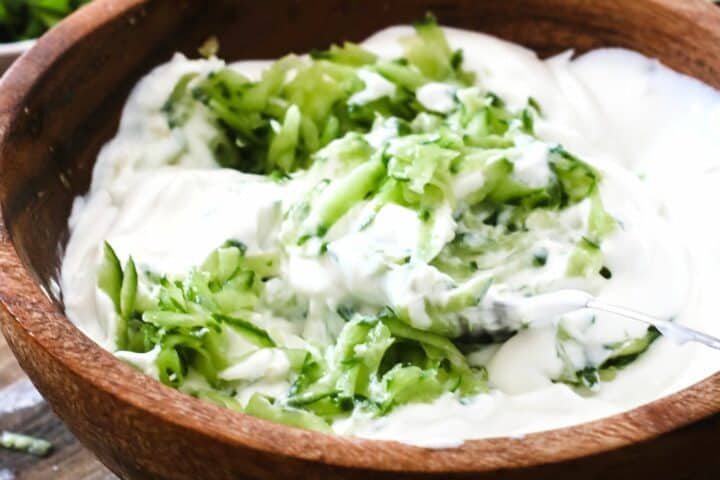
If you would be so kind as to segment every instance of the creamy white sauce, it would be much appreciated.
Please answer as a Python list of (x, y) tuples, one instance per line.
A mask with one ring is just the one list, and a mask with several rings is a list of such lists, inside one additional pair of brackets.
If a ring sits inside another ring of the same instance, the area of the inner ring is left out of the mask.
[[(524, 142), (522, 154), (514, 160), (513, 176), (521, 182), (531, 187), (541, 187), (547, 185), (552, 174), (547, 161), (549, 150), (547, 144), (536, 140), (531, 137), (527, 136)], [(520, 141), (524, 138), (520, 136)]]
[(348, 99), (348, 103), (353, 104), (362, 105), (379, 99), (385, 97), (391, 97), (395, 95), (396, 90), (396, 86), (382, 76), (369, 70), (363, 69), (359, 69), (358, 75), (365, 85), (364, 89), (354, 94)]
[(456, 88), (451, 85), (435, 82), (431, 82), (419, 88), (416, 93), (416, 98), (423, 106), (429, 110), (441, 113), (446, 113), (452, 110), (455, 104), (454, 97)]
[(249, 354), (246, 358), (223, 371), (219, 375), (220, 378), (226, 380), (240, 380), (253, 381), (261, 379), (265, 379), (271, 381), (285, 378), (289, 370), (290, 365), (286, 356), (281, 350), (270, 348), (263, 348)]
[[(450, 46), (464, 49), (464, 68), (476, 71), (480, 87), (496, 93), (519, 109), (533, 96), (544, 110), (534, 124), (541, 140), (559, 143), (603, 171), (601, 191), (605, 207), (622, 226), (602, 243), (605, 262), (613, 274), (612, 280), (601, 284), (564, 277), (566, 248), (560, 240), (587, 222), (588, 201), (563, 211), (561, 226), (547, 225), (541, 217), (528, 219), (548, 234), (540, 240), (550, 254), (543, 272), (520, 272), (507, 278), (506, 286), (528, 285), (549, 290), (578, 287), (603, 300), (666, 318), (674, 315), (680, 323), (717, 335), (720, 330), (713, 293), (720, 281), (720, 225), (714, 221), (714, 206), (720, 203), (720, 94), (697, 81), (675, 73), (641, 55), (623, 50), (598, 50), (572, 60), (569, 53), (543, 61), (524, 48), (484, 35), (446, 28)], [(123, 262), (131, 254), (141, 267), (179, 276), (228, 238), (240, 239), (253, 253), (267, 250), (280, 238), (280, 207), (296, 198), (301, 185), (280, 186), (255, 176), (217, 168), (206, 145), (214, 131), (199, 113), (180, 132), (169, 130), (160, 109), (179, 77), (188, 71), (207, 72), (218, 66), (218, 61), (188, 61), (179, 56), (144, 78), (134, 91), (125, 108), (118, 135), (100, 153), (89, 194), (76, 201), (70, 221), (71, 235), (63, 264), (61, 281), (67, 315), (88, 335), (109, 350), (114, 350), (112, 305), (96, 288), (95, 268), (105, 239), (114, 246)], [(464, 439), (522, 434), (589, 421), (626, 410), (682, 388), (716, 371), (720, 354), (694, 345), (678, 346), (664, 338), (590, 397), (582, 396), (568, 386), (550, 381), (562, 367), (554, 348), (554, 327), (539, 322), (502, 344), (471, 354), (472, 361), (488, 366), (493, 391), (462, 402), (449, 393), (430, 404), (408, 404), (379, 419), (359, 414), (332, 425), (338, 433), (438, 447), (459, 445)], [(406, 256), (416, 244), (417, 214), (398, 206), (384, 207), (368, 229), (348, 234), (364, 218), (361, 204), (329, 231), (328, 255), (319, 259), (297, 250), (283, 267), (283, 275), (266, 286), (277, 302), (296, 291), (310, 297), (308, 322), (300, 328), (280, 319), (258, 316), (257, 320), (285, 345), (321, 344), (332, 338), (334, 326), (322, 318), (349, 295), (373, 305), (396, 304), (405, 306), (414, 325), (421, 326), (430, 321), (424, 309), (425, 299), (442, 299), (451, 281), (433, 267), (384, 269), (383, 258)], [(289, 365), (281, 352), (270, 349), (254, 350), (238, 340), (236, 362), (221, 375), (255, 382), (239, 394), (242, 403), (255, 391), (283, 394), (290, 385), (280, 379)], [(644, 325), (601, 312), (590, 326), (586, 312), (566, 315), (562, 320), (602, 355), (602, 344), (644, 332)], [(540, 187), (548, 182), (547, 146), (539, 141), (514, 160), (516, 179)], [(402, 55), (397, 38), (411, 32), (409, 27), (392, 27), (373, 36), (364, 45), (379, 55), (390, 58)], [(418, 91), (418, 100), (431, 110), (445, 112), (452, 107), (454, 91), (445, 85), (430, 84)], [(368, 71), (354, 102), (365, 103), (395, 92)], [(455, 224), (449, 211), (432, 237), (441, 246), (450, 239)], [(482, 176), (468, 175), (453, 185), (459, 199), (484, 182)], [(152, 355), (120, 353), (116, 355), (152, 375)], [(377, 146), (395, 133), (391, 124), (368, 133), (368, 142)], [(233, 67), (255, 78), (267, 63), (239, 62)], [(490, 291), (488, 302), (509, 294), (501, 288)], [(464, 312), (470, 324), (478, 312)]]

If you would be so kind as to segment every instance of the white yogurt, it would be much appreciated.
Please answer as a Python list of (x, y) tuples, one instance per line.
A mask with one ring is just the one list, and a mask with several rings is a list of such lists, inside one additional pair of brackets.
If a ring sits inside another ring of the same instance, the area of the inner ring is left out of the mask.
[[(568, 53), (543, 61), (527, 49), (484, 35), (446, 28), (450, 46), (464, 49), (465, 68), (476, 71), (480, 87), (495, 92), (519, 109), (533, 96), (544, 110), (534, 124), (541, 140), (560, 143), (603, 171), (602, 196), (607, 210), (620, 221), (620, 229), (603, 242), (603, 253), (614, 278), (600, 286), (563, 278), (552, 289), (581, 288), (604, 300), (662, 317), (677, 316), (677, 322), (719, 335), (715, 289), (720, 285), (720, 224), (714, 217), (720, 200), (720, 93), (697, 81), (678, 74), (636, 53), (617, 49), (596, 50), (572, 60)], [(270, 249), (280, 234), (279, 207), (296, 197), (294, 187), (280, 186), (258, 177), (216, 167), (205, 144), (213, 130), (199, 113), (178, 133), (169, 130), (159, 110), (180, 76), (190, 71), (204, 73), (218, 66), (217, 60), (190, 62), (179, 56), (142, 79), (127, 103), (117, 137), (104, 148), (98, 160), (89, 194), (76, 200), (70, 222), (71, 235), (63, 264), (61, 281), (67, 315), (92, 338), (108, 349), (114, 350), (112, 308), (96, 291), (95, 266), (100, 262), (102, 241), (112, 243), (122, 260), (131, 254), (139, 265), (165, 273), (181, 274), (230, 237), (243, 241), (252, 252)], [(336, 432), (436, 447), (454, 446), (469, 438), (516, 435), (585, 422), (627, 410), (696, 382), (715, 371), (720, 359), (718, 352), (659, 339), (648, 351), (589, 398), (551, 380), (561, 366), (552, 344), (554, 331), (550, 325), (525, 329), (503, 344), (473, 355), (489, 368), (492, 391), (462, 402), (448, 393), (430, 404), (408, 404), (379, 419), (359, 414), (332, 425)], [(417, 303), (447, 290), (446, 280), (430, 270), (377, 269), (380, 256), (403, 256), (416, 242), (396, 232), (415, 231), (416, 215), (396, 206), (383, 209), (370, 229), (333, 240), (328, 247), (332, 260), (317, 260), (296, 251), (284, 267), (284, 277), (273, 284), (278, 300), (294, 285), (310, 297), (308, 320), (302, 331), (279, 319), (264, 319), (287, 344), (327, 339), (335, 327), (312, 312), (326, 312), (349, 294), (376, 305), (400, 297), (415, 322), (427, 321)], [(643, 331), (644, 325), (599, 313), (595, 327), (584, 330), (582, 316), (568, 321), (597, 345)], [(226, 378), (257, 378), (258, 364), (278, 378), (288, 361), (273, 350), (255, 352), (222, 373)], [(548, 225), (545, 244), (551, 254), (543, 278), (521, 274), (508, 279), (508, 284), (546, 284), (547, 278), (562, 278), (563, 265), (552, 260), (567, 254), (554, 238), (565, 233)], [(546, 148), (542, 144), (517, 161), (515, 176), (534, 185), (547, 183)], [(391, 58), (401, 55), (396, 38), (411, 33), (410, 27), (392, 27), (371, 37), (364, 46), (381, 56)], [(453, 92), (442, 86), (428, 85), (418, 93), (419, 101), (438, 113), (452, 108)], [(366, 88), (353, 100), (361, 104), (395, 92), (368, 72), (363, 78)], [(246, 401), (252, 391), (286, 392), (287, 383), (266, 378), (241, 393), (239, 401)], [(588, 207), (585, 202), (562, 213), (566, 225), (586, 221)], [(454, 188), (459, 196), (484, 181), (480, 178), (463, 178)], [(239, 63), (233, 66), (255, 78), (266, 63)], [(147, 358), (119, 354), (150, 374)], [(451, 216), (436, 236), (444, 243), (453, 226)], [(383, 143), (383, 128), (374, 133), (373, 142)]]

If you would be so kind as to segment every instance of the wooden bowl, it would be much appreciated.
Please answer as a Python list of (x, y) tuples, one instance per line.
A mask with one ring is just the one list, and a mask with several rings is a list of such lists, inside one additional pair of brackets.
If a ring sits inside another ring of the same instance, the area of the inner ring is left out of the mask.
[(624, 46), (661, 59), (666, 65), (720, 88), (720, 12), (705, 0), (512, 0), (352, 1), (342, 0), (288, 1), (98, 0), (61, 23), (12, 67), (0, 83), (0, 313), (2, 330), (23, 368), (57, 413), (84, 444), (115, 472), (126, 478), (215, 479), (248, 478), (419, 478), (494, 477), (539, 479), (563, 477), (588, 478), (712, 478), (720, 472), (720, 457), (714, 452), (720, 432), (720, 374), (690, 388), (634, 410), (599, 421), (523, 437), (471, 441), (456, 449), (430, 450), (395, 443), (346, 438), (294, 429), (238, 414), (192, 398), (164, 386), (121, 363), (78, 331), (64, 316), (55, 283), (72, 199), (86, 190), (98, 148), (113, 135), (129, 88), (153, 66), (167, 60), (175, 49), (192, 55), (208, 35), (218, 35), (226, 59), (277, 57), (289, 50), (304, 51), (344, 39), (359, 40), (384, 26), (418, 19), (431, 9), (443, 23), (488, 32), (531, 47), (544, 56), (570, 48), (582, 51), (601, 46)]

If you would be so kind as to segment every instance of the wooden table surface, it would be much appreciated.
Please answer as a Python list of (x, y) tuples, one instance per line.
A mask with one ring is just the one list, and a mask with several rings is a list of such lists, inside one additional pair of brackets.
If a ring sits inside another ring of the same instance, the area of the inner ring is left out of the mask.
[(110, 472), (86, 449), (81, 445), (54, 414), (33, 387), (16, 362), (9, 348), (0, 333), (0, 431), (7, 430), (41, 437), (51, 442), (55, 449), (47, 458), (38, 458), (31, 455), (0, 449), (0, 480), (108, 480), (117, 478)]

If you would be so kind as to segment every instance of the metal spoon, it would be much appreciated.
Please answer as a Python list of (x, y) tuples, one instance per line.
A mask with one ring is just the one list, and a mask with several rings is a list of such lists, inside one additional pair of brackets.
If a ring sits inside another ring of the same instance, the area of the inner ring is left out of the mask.
[(674, 322), (656, 317), (621, 306), (601, 302), (588, 293), (577, 290), (561, 290), (516, 300), (494, 300), (492, 309), (499, 315), (519, 315), (524, 320), (530, 323), (539, 323), (546, 322), (560, 315), (586, 308), (610, 313), (641, 322), (656, 327), (662, 334), (680, 345), (689, 342), (696, 342), (720, 350), (720, 339)]

